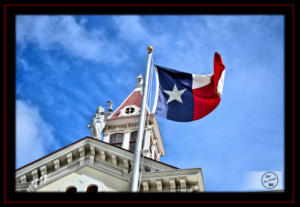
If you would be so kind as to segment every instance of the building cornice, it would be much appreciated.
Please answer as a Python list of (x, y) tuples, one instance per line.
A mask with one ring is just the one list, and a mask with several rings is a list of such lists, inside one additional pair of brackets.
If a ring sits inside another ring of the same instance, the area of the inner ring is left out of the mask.
[[(124, 177), (124, 173), (128, 174), (131, 172), (133, 160), (133, 153), (127, 150), (120, 148), (90, 137), (86, 137), (65, 147), (23, 167), (18, 169), (16, 172), (16, 184), (23, 183), (21, 184), (31, 183), (31, 186), (36, 189), (40, 186), (43, 186), (62, 176), (69, 173), (73, 170), (76, 170), (83, 166), (90, 166), (108, 173), (109, 174), (117, 176), (128, 181), (129, 177)], [(142, 168), (144, 172), (151, 172), (178, 169), (172, 166), (144, 157)]]

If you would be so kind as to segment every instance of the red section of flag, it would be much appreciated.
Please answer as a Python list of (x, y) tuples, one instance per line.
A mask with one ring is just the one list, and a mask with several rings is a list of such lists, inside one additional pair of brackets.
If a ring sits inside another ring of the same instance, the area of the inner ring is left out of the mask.
[(214, 63), (214, 74), (211, 78), (211, 82), (207, 85), (199, 88), (193, 89), (193, 95), (194, 107), (193, 120), (197, 120), (205, 116), (215, 109), (218, 105), (220, 103), (221, 99), (218, 93), (217, 92), (217, 86), (222, 73), (225, 68), (222, 58), (219, 53), (215, 52)]
[(208, 95), (212, 93), (213, 84), (211, 83), (208, 85), (200, 88), (194, 89), (193, 90), (194, 110), (193, 116), (193, 120), (197, 120), (205, 116), (215, 109), (217, 107), (221, 100), (219, 96), (217, 95), (213, 97), (211, 96), (209, 97)]
[(214, 58), (214, 75), (212, 77), (212, 81), (214, 85), (214, 90), (213, 88), (214, 93), (217, 93), (217, 87), (220, 77), (222, 73), (225, 68), (222, 58), (220, 54), (216, 52)]

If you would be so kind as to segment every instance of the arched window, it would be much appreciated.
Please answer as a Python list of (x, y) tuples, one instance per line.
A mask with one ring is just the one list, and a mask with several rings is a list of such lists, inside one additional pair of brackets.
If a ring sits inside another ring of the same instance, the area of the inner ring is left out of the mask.
[(122, 146), (123, 134), (121, 133), (114, 133), (116, 134), (112, 134), (110, 137), (110, 144), (120, 147)]
[(137, 131), (133, 131), (135, 132), (131, 132), (130, 139), (130, 143), (129, 150), (134, 152), (135, 148), (135, 146), (137, 135)]
[(88, 186), (87, 190), (85, 191), (88, 192), (98, 192), (98, 186), (93, 184), (93, 185)]
[(69, 186), (66, 190), (67, 193), (73, 193), (77, 192), (77, 188), (74, 186)]

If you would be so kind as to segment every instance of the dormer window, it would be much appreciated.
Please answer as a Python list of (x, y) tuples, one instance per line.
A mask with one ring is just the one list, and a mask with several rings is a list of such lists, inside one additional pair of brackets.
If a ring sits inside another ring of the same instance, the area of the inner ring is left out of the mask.
[(120, 110), (120, 112), (119, 116), (125, 116), (138, 115), (140, 110), (140, 108), (135, 105), (129, 105)]
[(132, 107), (128, 107), (127, 109), (126, 107), (125, 113), (127, 114), (131, 114), (136, 110)]

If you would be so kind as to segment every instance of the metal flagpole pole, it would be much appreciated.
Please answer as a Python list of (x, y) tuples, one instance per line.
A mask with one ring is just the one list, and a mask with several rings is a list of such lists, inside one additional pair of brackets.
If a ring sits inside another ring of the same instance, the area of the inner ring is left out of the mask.
[(138, 185), (140, 173), (140, 162), (141, 158), (142, 142), (144, 134), (146, 110), (146, 102), (148, 90), (148, 85), (151, 61), (152, 57), (152, 52), (153, 48), (150, 46), (147, 48), (148, 52), (148, 56), (146, 72), (145, 77), (145, 82), (141, 107), (138, 131), (135, 149), (134, 158), (134, 164), (132, 173), (131, 186), (131, 192), (138, 192)]

